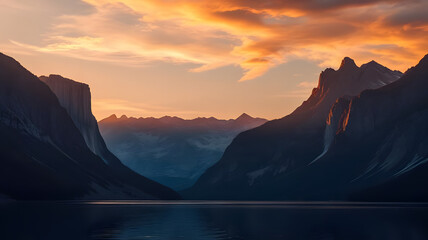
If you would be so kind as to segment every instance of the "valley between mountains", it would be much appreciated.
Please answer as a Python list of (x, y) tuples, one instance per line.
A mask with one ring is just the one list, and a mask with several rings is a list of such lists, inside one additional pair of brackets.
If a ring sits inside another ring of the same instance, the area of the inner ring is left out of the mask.
[(425, 186), (428, 180), (428, 55), (404, 73), (390, 69), (373, 61), (358, 66), (351, 58), (345, 57), (337, 70), (329, 68), (320, 73), (318, 85), (305, 102), (290, 114), (280, 119), (268, 120), (243, 114), (235, 119), (197, 118), (189, 120), (171, 116), (138, 118), (112, 115), (98, 122), (92, 113), (90, 89), (88, 85), (58, 75), (36, 76), (11, 57), (0, 54), (0, 194), (4, 199), (29, 200), (165, 199), (226, 200), (342, 201), (392, 201), (409, 202), (428, 201), (428, 190)]

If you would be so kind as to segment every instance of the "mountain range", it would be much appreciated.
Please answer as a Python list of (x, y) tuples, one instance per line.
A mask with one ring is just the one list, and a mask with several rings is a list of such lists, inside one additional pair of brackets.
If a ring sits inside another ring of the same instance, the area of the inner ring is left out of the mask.
[(12, 58), (0, 53), (0, 199), (38, 200), (111, 199), (180, 199), (181, 197), (173, 188), (189, 199), (261, 200), (316, 201), (400, 201), (406, 202), (428, 201), (428, 191), (425, 186), (428, 177), (428, 54), (415, 66), (403, 73), (391, 70), (373, 61), (359, 66), (350, 58), (344, 58), (338, 70), (328, 68), (320, 74), (318, 85), (306, 101), (290, 114), (280, 119), (269, 121), (243, 114), (236, 119), (224, 120), (205, 118), (186, 120), (176, 117), (148, 118), (118, 117), (113, 115), (97, 123), (91, 109), (91, 93), (88, 85), (55, 75), (37, 77)]
[[(201, 199), (302, 200), (343, 200), (358, 199), (371, 196), (370, 200), (392, 200), (401, 194), (390, 192), (391, 198), (386, 194), (376, 195), (377, 190), (369, 190), (392, 183), (421, 169), (424, 162), (427, 147), (423, 145), (425, 126), (407, 125), (412, 117), (421, 121), (425, 120), (421, 110), (428, 105), (423, 93), (428, 83), (426, 61), (426, 56), (417, 66), (407, 71), (404, 75), (397, 71), (393, 71), (373, 61), (358, 67), (352, 59), (344, 58), (338, 70), (327, 69), (320, 74), (318, 86), (307, 100), (291, 114), (281, 119), (269, 122), (257, 128), (249, 130), (238, 135), (227, 149), (220, 161), (206, 171), (192, 188), (183, 192), (186, 197)], [(404, 185), (402, 180), (398, 189), (413, 189), (408, 185)], [(403, 193), (402, 199), (419, 200)]]
[(223, 120), (213, 118), (198, 118), (190, 120), (167, 116), (160, 118), (137, 118), (122, 116), (118, 118), (114, 115), (100, 121), (99, 124), (101, 133), (106, 141), (108, 148), (123, 161), (125, 165), (139, 173), (176, 190), (180, 190), (190, 187), (206, 169), (218, 161), (226, 148), (238, 133), (261, 125), (268, 120), (258, 118), (254, 118), (245, 113), (235, 119)]
[(10, 57), (0, 53), (0, 194), (9, 198), (28, 200), (87, 199), (179, 199), (179, 195), (171, 189), (139, 175), (123, 165), (115, 156), (108, 151), (98, 131), (97, 124), (91, 112), (90, 93), (88, 86), (55, 75), (38, 78)]

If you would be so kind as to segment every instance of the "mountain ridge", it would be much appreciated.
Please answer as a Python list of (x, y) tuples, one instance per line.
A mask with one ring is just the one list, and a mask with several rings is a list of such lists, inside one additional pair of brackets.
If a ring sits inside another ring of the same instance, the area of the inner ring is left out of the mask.
[(202, 117), (188, 118), (190, 119), (180, 117), (178, 116), (170, 116), (166, 115), (161, 117), (131, 117), (133, 116), (128, 117), (127, 115), (122, 115), (118, 119), (117, 114), (113, 114), (98, 121), (99, 122), (107, 120), (116, 120), (121, 118), (126, 119), (132, 118), (133, 119), (154, 119), (159, 120), (164, 118), (165, 119), (174, 119), (187, 121), (200, 120), (215, 120), (226, 121), (242, 119), (257, 119), (261, 120), (268, 121), (267, 119), (259, 117), (253, 117), (250, 115), (246, 113), (242, 113), (242, 114), (235, 118), (227, 119), (218, 118), (213, 116), (209, 117)]
[(235, 119), (223, 120), (212, 117), (206, 118), (199, 117), (189, 120), (167, 116), (159, 118), (148, 117), (144, 118), (118, 118), (114, 115), (99, 121), (100, 129), (109, 147), (126, 165), (142, 174), (178, 190), (189, 187), (204, 170), (220, 158), (225, 148), (239, 132), (264, 124), (267, 120), (251, 117), (247, 114), (242, 114)]
[[(307, 100), (292, 113), (283, 118), (270, 121), (261, 126), (239, 134), (228, 147), (220, 161), (206, 171), (199, 179), (193, 187), (182, 192), (189, 198), (204, 199), (214, 198), (219, 199), (262, 199), (257, 193), (261, 188), (270, 189), (269, 184), (280, 185), (279, 179), (311, 163), (323, 154), (326, 149), (325, 143), (330, 139), (325, 139), (326, 120), (331, 108), (338, 98), (346, 96), (358, 96), (364, 89), (379, 88), (395, 81), (402, 75), (398, 72), (372, 64), (364, 64), (359, 68), (351, 58), (344, 57), (338, 70), (328, 68), (321, 72), (317, 86)], [(273, 193), (268, 194), (263, 190), (270, 197)]]
[(119, 177), (120, 173), (105, 164), (102, 159), (93, 153), (86, 144), (83, 136), (65, 108), (61, 106), (60, 102), (57, 97), (46, 84), (11, 57), (0, 53), (0, 132), (2, 137), (0, 141), (0, 192), (14, 199), (27, 200), (61, 200), (82, 199), (142, 199), (179, 198), (178, 194), (159, 185), (146, 180), (145, 187), (138, 185), (134, 187), (128, 185)]

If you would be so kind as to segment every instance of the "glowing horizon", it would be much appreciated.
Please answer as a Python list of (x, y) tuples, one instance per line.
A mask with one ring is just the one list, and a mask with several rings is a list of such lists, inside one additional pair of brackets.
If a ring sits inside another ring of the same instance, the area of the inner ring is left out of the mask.
[(234, 0), (221, 1), (195, 0), (167, 0), (163, 1), (147, 0), (67, 0), (58, 2), (47, 0), (23, 1), (5, 0), (0, 3), (1, 22), (0, 51), (15, 58), (36, 75), (58, 74), (90, 85), (93, 98), (93, 109), (98, 121), (112, 114), (139, 117), (159, 117), (167, 115), (189, 118), (212, 116), (225, 119), (235, 118), (244, 112), (254, 117), (272, 119), (285, 116), (309, 96), (312, 88), (316, 86), (319, 72), (326, 67), (337, 68), (344, 56), (354, 58), (358, 65), (374, 60), (391, 69), (403, 71), (416, 64), (418, 60), (428, 52), (428, 20), (426, 13), (428, 2), (415, 0), (334, 1), (303, 0), (298, 2), (289, 0), (278, 1)]

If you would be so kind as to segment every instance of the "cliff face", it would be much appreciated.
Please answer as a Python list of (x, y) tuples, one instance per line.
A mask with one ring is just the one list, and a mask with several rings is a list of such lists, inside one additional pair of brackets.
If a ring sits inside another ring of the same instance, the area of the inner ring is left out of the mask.
[(374, 62), (366, 63), (359, 68), (351, 58), (344, 58), (338, 70), (327, 69), (320, 74), (318, 86), (307, 100), (291, 114), (281, 119), (271, 121), (257, 128), (239, 134), (227, 149), (219, 162), (205, 172), (196, 183), (194, 187), (184, 192), (188, 197), (193, 198), (249, 199), (273, 199), (280, 198), (280, 193), (273, 190), (274, 186), (283, 186), (281, 178), (316, 161), (324, 155), (332, 141), (331, 128), (325, 125), (332, 106), (338, 98), (355, 96), (365, 89), (375, 89), (396, 81), (402, 74), (396, 71), (392, 71)]
[[(428, 98), (426, 92), (427, 84), (426, 71), (428, 71), (428, 56), (421, 60), (419, 64), (407, 71), (400, 81), (384, 88), (378, 91), (365, 91), (359, 96), (350, 100), (346, 110), (347, 114), (347, 121), (339, 120), (340, 128), (337, 130), (348, 136), (352, 136), (355, 138), (373, 131), (377, 128), (382, 127), (385, 123), (394, 121), (398, 118), (409, 115), (412, 111), (421, 110), (426, 106), (425, 103)], [(338, 122), (338, 119), (333, 120)]]
[[(0, 54), (0, 122), (1, 142), (0, 146), (1, 172), (0, 191), (4, 194), (19, 199), (56, 199), (81, 198), (92, 193), (94, 187), (103, 188), (107, 183), (98, 177), (107, 173), (105, 166), (100, 160), (87, 149), (83, 138), (67, 113), (60, 105), (56, 97), (45, 84), (10, 57)], [(87, 168), (89, 173), (94, 168), (99, 169), (92, 175), (82, 170)]]
[(191, 186), (204, 171), (218, 161), (226, 148), (238, 133), (261, 125), (268, 120), (258, 118), (254, 118), (246, 114), (243, 114), (236, 119), (224, 120), (213, 118), (198, 118), (190, 120), (186, 120), (176, 117), (148, 118), (129, 118), (125, 116), (118, 118), (113, 115), (99, 122), (101, 132), (110, 150), (122, 160), (124, 164), (141, 174), (170, 187), (176, 190), (180, 190)]
[(105, 163), (109, 165), (122, 181), (134, 187), (150, 190), (154, 193), (160, 193), (165, 194), (165, 197), (169, 198), (175, 195), (175, 199), (179, 197), (170, 190), (165, 187), (139, 175), (124, 165), (122, 163), (116, 156), (109, 151), (100, 133), (97, 122), (92, 113), (91, 106), (91, 93), (88, 85), (68, 79), (58, 75), (51, 75), (48, 77), (41, 76), (40, 79), (48, 85), (58, 98), (61, 104), (67, 111), (75, 124), (83, 136), (87, 145), (91, 151), (102, 159)]
[[(353, 193), (352, 197), (358, 200), (385, 201), (426, 201), (428, 197), (428, 192), (424, 186), (428, 175), (428, 125), (428, 96), (425, 91), (428, 87), (428, 54), (420, 61), (418, 65), (408, 70), (400, 80), (383, 88), (372, 91), (365, 91), (359, 96), (349, 100), (342, 112), (332, 113), (332, 119), (331, 124), (335, 124), (336, 134), (334, 142), (330, 152), (335, 153), (339, 148), (344, 150), (339, 156), (346, 154), (351, 155), (353, 151), (359, 150), (365, 157), (357, 160), (363, 165), (361, 171), (353, 175), (355, 184), (359, 187), (358, 193)], [(324, 162), (331, 158), (328, 153)], [(348, 161), (358, 161), (351, 157)], [(345, 114), (346, 118), (338, 117)]]
[(10, 57), (0, 54), (0, 194), (16, 199), (129, 199), (179, 198), (177, 194), (169, 189), (142, 177), (124, 167), (113, 168), (105, 163), (89, 149), (77, 125), (62, 106), (55, 95), (48, 86)]
[(92, 113), (91, 106), (91, 93), (88, 85), (71, 80), (58, 75), (50, 75), (49, 77), (41, 76), (40, 79), (48, 85), (58, 98), (61, 105), (65, 108), (75, 124), (84, 138), (87, 145), (92, 152), (100, 157), (108, 164), (119, 164), (118, 159), (111, 156), (99, 131), (97, 122)]
[(74, 126), (66, 111), (60, 106), (56, 97), (49, 89), (46, 85), (35, 79), (33, 75), (10, 57), (0, 54), (0, 66), (2, 70), (0, 78), (1, 83), (0, 102), (2, 123), (7, 126), (23, 130), (28, 134), (41, 140), (55, 142), (59, 147), (68, 151), (72, 150), (72, 144), (78, 148), (82, 147), (80, 140), (81, 136)]
[(425, 56), (418, 65), (410, 69), (397, 81), (379, 89), (363, 91), (359, 96), (339, 99), (331, 109), (327, 123), (329, 143), (326, 148), (324, 154), (311, 164), (287, 176), (280, 178), (284, 183), (278, 191), (283, 199), (304, 200), (343, 200), (366, 201), (408, 201), (415, 202), (428, 200), (428, 191), (425, 186), (428, 179), (428, 107), (428, 96), (426, 92), (428, 85), (428, 56)]
[(79, 129), (83, 129), (84, 126), (91, 126), (93, 118), (91, 110), (91, 96), (89, 86), (86, 84), (76, 82), (70, 79), (64, 78), (58, 75), (51, 75), (48, 77), (42, 75), (39, 79), (46, 83), (55, 94), (63, 107), (67, 110)]

